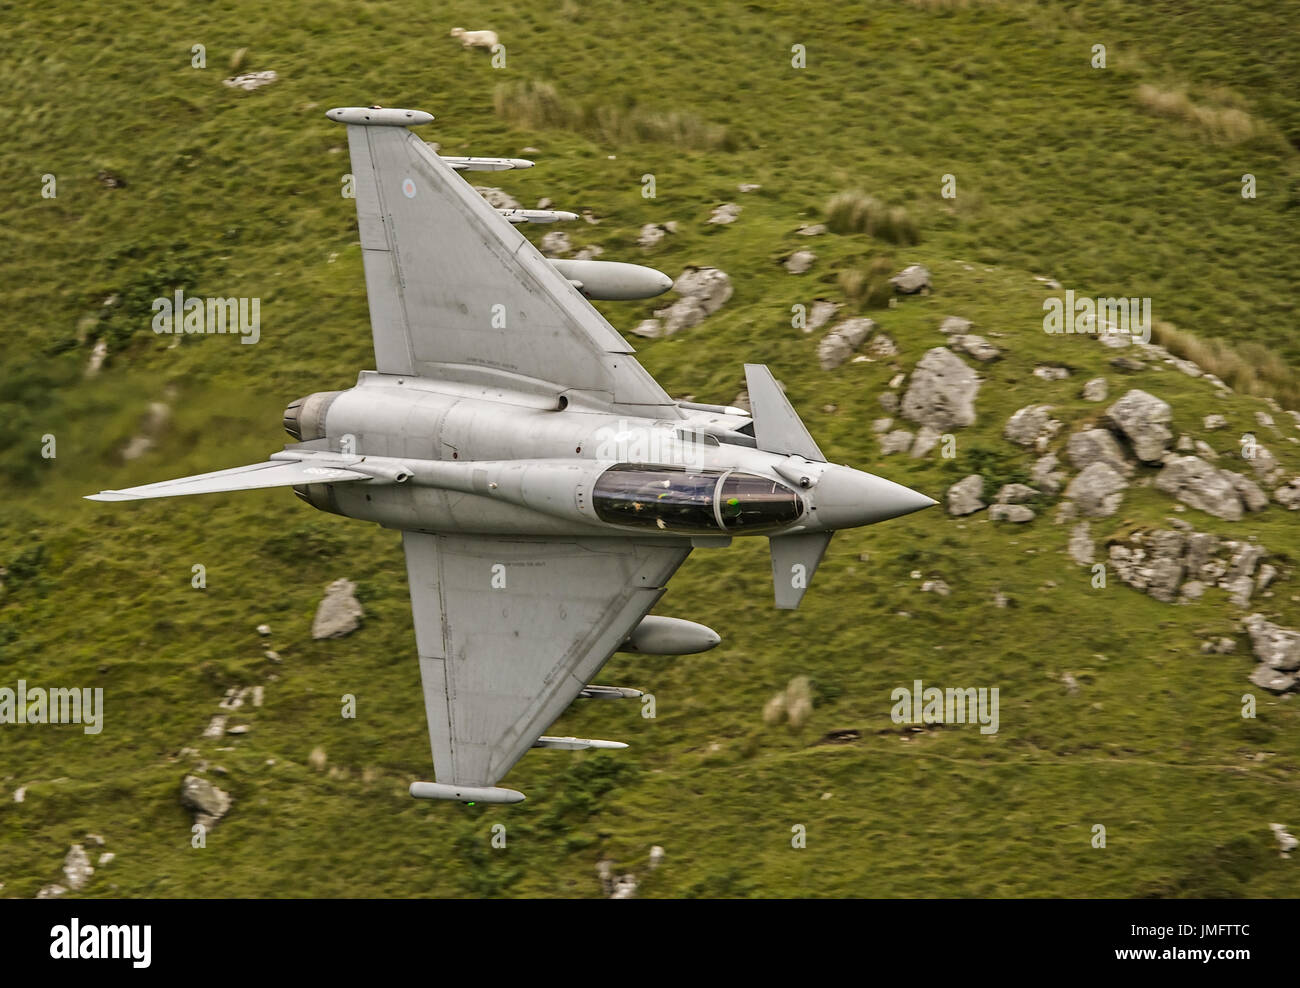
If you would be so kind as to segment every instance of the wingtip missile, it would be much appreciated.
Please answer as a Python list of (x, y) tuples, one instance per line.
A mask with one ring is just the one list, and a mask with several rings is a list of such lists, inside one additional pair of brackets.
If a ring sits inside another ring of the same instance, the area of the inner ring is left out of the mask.
[(625, 743), (614, 741), (595, 739), (583, 739), (572, 737), (555, 737), (541, 736), (533, 743), (532, 747), (565, 750), (625, 749), (629, 746)]
[(578, 214), (568, 211), (516, 208), (498, 209), (498, 212), (512, 224), (533, 223), (569, 222), (578, 219)]
[(443, 161), (450, 165), (455, 171), (483, 171), (488, 172), (534, 168), (535, 162), (527, 159), (494, 157), (479, 157), (440, 155)]
[(616, 699), (634, 699), (644, 696), (644, 692), (636, 689), (612, 686), (589, 685), (579, 693), (579, 698)]

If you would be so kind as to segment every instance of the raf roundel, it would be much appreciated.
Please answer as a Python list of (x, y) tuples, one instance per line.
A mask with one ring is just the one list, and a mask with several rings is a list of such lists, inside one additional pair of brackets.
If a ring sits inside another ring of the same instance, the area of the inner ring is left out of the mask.
[(402, 186), (402, 191), (405, 197), (412, 200), (416, 195), (416, 185), (410, 177), (404, 179)]

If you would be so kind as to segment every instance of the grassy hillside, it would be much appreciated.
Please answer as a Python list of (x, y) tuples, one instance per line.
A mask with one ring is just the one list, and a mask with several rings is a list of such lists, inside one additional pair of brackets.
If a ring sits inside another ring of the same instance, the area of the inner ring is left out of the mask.
[[(934, 494), (977, 470), (990, 490), (1027, 477), (1032, 457), (1000, 436), (1015, 409), (1048, 402), (1066, 425), (1052, 449), (1106, 408), (1078, 397), (1084, 380), (1105, 375), (1112, 399), (1137, 386), (1171, 403), (1174, 428), (1231, 455), (1252, 430), (1289, 472), (1300, 472), (1296, 422), (1265, 404), (1270, 393), (1294, 409), (1296, 283), (1300, 280), (1300, 53), (1295, 21), (1273, 3), (876, 3), (807, 8), (783, 3), (353, 4), (327, 0), (305, 7), (7, 3), (0, 74), (12, 94), (0, 161), (7, 183), (0, 376), (0, 683), (103, 686), (106, 729), (0, 725), (0, 894), (29, 897), (56, 880), (69, 845), (97, 832), (113, 854), (80, 896), (595, 896), (599, 859), (639, 876), (642, 896), (1298, 895), (1297, 861), (1279, 859), (1268, 823), (1300, 826), (1300, 720), (1295, 701), (1254, 689), (1242, 614), (1216, 589), (1195, 605), (1165, 605), (1111, 580), (1099, 591), (1070, 559), (1051, 497), (1027, 526), (929, 512), (837, 536), (800, 611), (774, 611), (765, 541), (692, 555), (657, 610), (713, 626), (724, 644), (698, 657), (615, 656), (596, 680), (653, 691), (659, 716), (644, 720), (635, 703), (577, 703), (550, 733), (625, 739), (626, 752), (528, 754), (504, 781), (530, 798), (513, 809), (418, 803), (405, 787), (432, 775), (400, 545), (396, 534), (314, 511), (283, 490), (117, 506), (84, 502), (82, 494), (258, 461), (285, 442), (279, 414), (295, 396), (348, 386), (373, 361), (353, 203), (338, 194), (348, 162), (343, 129), (323, 117), (329, 106), (377, 103), (426, 109), (438, 119), (420, 133), (448, 153), (531, 156), (536, 169), (474, 180), (600, 218), (567, 226), (572, 241), (670, 272), (707, 264), (729, 272), (735, 297), (697, 329), (637, 345), (641, 361), (673, 395), (730, 403), (742, 386), (744, 361), (769, 363), (829, 456)], [(956, 459), (881, 457), (871, 426), (891, 379), (945, 339), (936, 329), (946, 315), (965, 316), (1006, 355), (982, 366), (976, 425), (959, 432)], [(1042, 333), (1043, 277), (1092, 296), (1151, 296), (1155, 318), (1278, 373), (1228, 397), (1158, 362), (1126, 375), (1095, 340)], [(844, 297), (841, 273), (926, 264), (936, 291), (892, 306), (848, 303), (898, 342), (899, 357), (820, 371), (813, 335), (790, 328), (791, 305)], [(1141, 467), (1118, 515), (1092, 524), (1097, 543), (1178, 517), (1226, 537), (1258, 536), (1282, 575), (1249, 609), (1300, 628), (1297, 517), (1276, 504), (1235, 524), (1174, 507)], [(890, 690), (915, 681), (1001, 689), (1001, 731), (986, 737), (966, 725), (912, 734), (890, 722)], [(149, 302), (173, 291), (262, 299), (261, 341), (154, 336)], [(796, 235), (837, 193), (857, 188), (907, 212), (921, 239), (910, 247), (861, 234)], [(350, 638), (315, 643), (308, 629), (325, 584), (341, 576), (357, 581), (367, 620)], [(235, 801), (202, 850), (192, 848), (179, 782), (198, 766)], [(812, 678), (815, 709), (802, 728), (764, 724), (763, 705), (794, 676)], [(227, 689), (263, 684), (266, 704), (234, 712), (250, 733), (209, 742), (199, 737)], [(508, 51), (505, 69), (446, 37), (452, 26), (496, 29)], [(509, 99), (534, 83), (553, 84), (562, 112), (543, 117)], [(625, 332), (673, 297), (599, 306)], [(171, 409), (143, 456), (122, 458), (154, 401)], [(254, 93), (222, 86), (233, 66), (280, 76)], [(643, 223), (679, 224), (650, 252), (635, 246)], [(799, 247), (818, 254), (807, 275), (788, 275), (779, 262)], [(1047, 383), (1030, 373), (1042, 361), (1071, 367), (1069, 379)], [(1234, 655), (1200, 654), (1209, 636), (1237, 639)], [(724, 201), (744, 207), (730, 226), (705, 223)], [(919, 592), (925, 578), (948, 582), (951, 597)], [(1244, 692), (1259, 696), (1258, 719), (1240, 717)], [(100, 340), (108, 355), (97, 375), (85, 371)], [(345, 693), (358, 697), (356, 720), (338, 716)], [(828, 732), (852, 729), (858, 741), (820, 744)], [(1228, 430), (1204, 433), (1208, 413), (1227, 416)], [(507, 849), (489, 846), (495, 823), (507, 825)], [(645, 855), (657, 843), (667, 858), (652, 874)], [(193, 565), (207, 567), (207, 589), (190, 587)], [(790, 67), (794, 44), (807, 46), (807, 68)], [(1093, 45), (1106, 45), (1107, 68), (1091, 68)], [(793, 826), (806, 826), (807, 848), (790, 848)], [(1093, 825), (1107, 827), (1107, 848), (1090, 846)], [(205, 45), (207, 68), (190, 67), (194, 44)]]

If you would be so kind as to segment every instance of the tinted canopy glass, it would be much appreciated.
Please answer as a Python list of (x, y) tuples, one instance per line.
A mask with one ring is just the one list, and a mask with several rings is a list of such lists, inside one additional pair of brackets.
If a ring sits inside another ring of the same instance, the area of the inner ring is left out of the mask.
[(787, 525), (799, 518), (803, 511), (802, 500), (793, 490), (773, 480), (749, 474), (732, 473), (722, 482), (719, 500), (719, 512), (726, 530), (734, 534), (773, 529)]
[(620, 464), (608, 470), (597, 480), (593, 492), (593, 501), (598, 517), (611, 524), (656, 528), (660, 530), (681, 533), (718, 533), (719, 527), (714, 510), (715, 493), (721, 474), (715, 471), (689, 471), (681, 468), (643, 467), (631, 464)]
[(800, 518), (805, 507), (796, 492), (773, 480), (749, 474), (621, 464), (604, 472), (593, 487), (593, 503), (598, 517), (611, 524), (651, 528), (682, 534), (748, 534), (779, 529)]

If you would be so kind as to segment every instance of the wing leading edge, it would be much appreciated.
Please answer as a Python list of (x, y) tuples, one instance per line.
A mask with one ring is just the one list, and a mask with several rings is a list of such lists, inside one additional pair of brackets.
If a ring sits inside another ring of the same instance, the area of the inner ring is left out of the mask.
[(407, 119), (414, 112), (341, 108), (326, 115), (346, 125), (355, 185), (357, 214), (378, 371), (389, 374), (415, 374), (452, 381), (473, 380), (485, 370), (554, 384), (558, 390), (590, 391), (593, 397), (615, 406), (663, 406), (652, 414), (677, 415), (675, 403), (636, 361), (627, 342), (526, 239), (405, 125), (432, 118)]
[(438, 787), (471, 787), (481, 793), (496, 784), (578, 695), (664, 592), (665, 584), (689, 553), (689, 547), (599, 538), (568, 541), (503, 539), (403, 532), (422, 684)]

